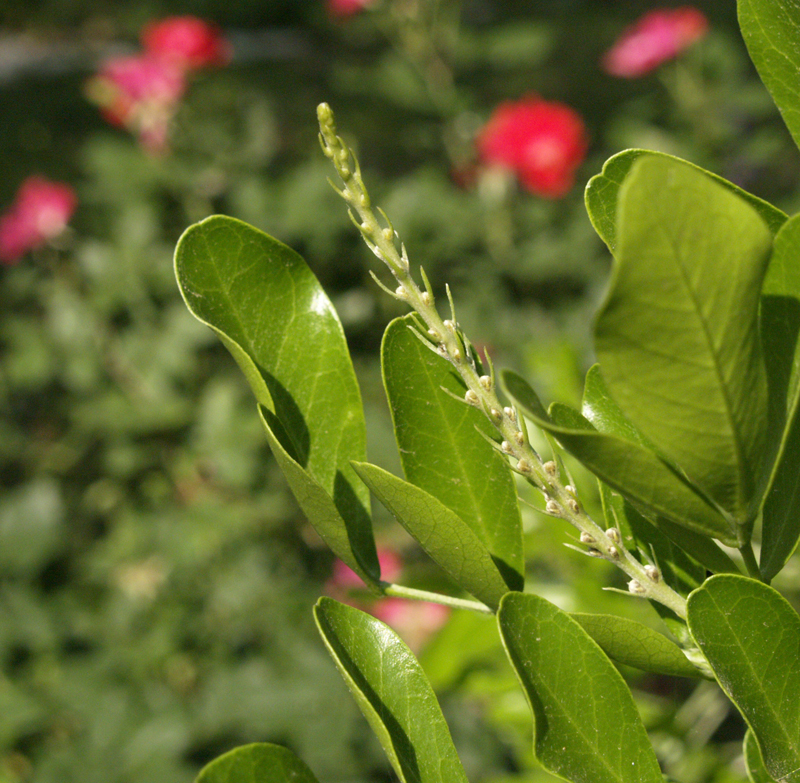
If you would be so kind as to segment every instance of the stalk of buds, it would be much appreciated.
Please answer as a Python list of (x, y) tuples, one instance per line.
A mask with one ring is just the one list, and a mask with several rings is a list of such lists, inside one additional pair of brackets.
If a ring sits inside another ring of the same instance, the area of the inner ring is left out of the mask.
[(408, 304), (421, 318), (425, 328), (416, 333), (426, 346), (450, 362), (467, 387), (463, 402), (483, 411), (498, 432), (500, 442), (495, 444), (500, 451), (514, 460), (515, 470), (545, 495), (545, 513), (568, 521), (580, 532), (580, 542), (589, 546), (585, 553), (611, 561), (630, 577), (630, 593), (659, 601), (681, 618), (686, 618), (686, 600), (661, 580), (657, 567), (639, 563), (626, 549), (616, 528), (605, 530), (591, 519), (580, 504), (574, 487), (561, 482), (556, 464), (551, 461), (544, 462), (529, 442), (522, 419), (514, 408), (502, 405), (497, 395), (494, 370), (487, 353), (484, 357), (488, 372), (457, 322), (452, 296), (447, 288), (451, 318), (443, 320), (436, 309), (434, 296), (424, 270), (420, 269), (424, 287), (420, 288), (412, 277), (407, 253), (385, 213), (379, 209), (384, 224), (375, 216), (356, 157), (337, 134), (333, 113), (328, 104), (322, 102), (317, 109), (322, 150), (334, 165), (342, 183), (341, 188), (331, 184), (348, 205), (349, 215), (369, 248), (389, 269), (398, 284), (394, 292), (371, 273), (378, 285), (390, 295)]

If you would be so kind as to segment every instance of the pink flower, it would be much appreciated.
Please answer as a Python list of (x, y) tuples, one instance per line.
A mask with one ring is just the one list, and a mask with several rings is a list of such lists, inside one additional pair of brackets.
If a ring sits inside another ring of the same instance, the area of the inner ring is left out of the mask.
[(16, 263), (20, 257), (30, 250), (40, 247), (63, 232), (77, 206), (77, 199), (73, 188), (63, 183), (51, 182), (39, 176), (31, 176), (22, 183), (11, 206), (0, 218), (0, 262), (8, 265)]
[[(333, 575), (329, 583), (329, 588), (359, 588), (365, 585), (359, 576), (342, 561), (337, 559), (334, 564)], [(388, 582), (396, 581), (402, 569), (402, 562), (399, 556), (391, 550), (383, 548), (378, 548), (378, 557), (382, 580)]]
[(329, 16), (333, 18), (345, 18), (353, 15), (361, 11), (371, 3), (371, 0), (327, 0), (327, 8)]
[(627, 78), (634, 78), (647, 74), (666, 61), (672, 59), (693, 43), (704, 36), (708, 28), (707, 18), (698, 10), (687, 6), (671, 9), (657, 9), (646, 14), (624, 31), (614, 45), (602, 58), (601, 64), (605, 71), (612, 75)]
[(153, 57), (170, 63), (183, 70), (192, 70), (208, 66), (221, 66), (227, 64), (231, 57), (230, 45), (222, 35), (218, 27), (193, 16), (169, 17), (147, 25), (142, 32), (141, 41), (147, 53)]
[(575, 171), (583, 160), (589, 146), (582, 118), (572, 109), (564, 104), (545, 101), (534, 94), (515, 102), (506, 102), (498, 106), (478, 136), (477, 147), (480, 159), (486, 164), (504, 167), (513, 171), (527, 190), (544, 197), (557, 198), (566, 194), (573, 184)]
[(142, 145), (151, 152), (162, 152), (166, 147), (169, 126), (186, 87), (183, 71), (173, 63), (145, 54), (117, 58), (107, 61), (96, 76), (87, 84), (87, 94), (92, 101), (99, 105), (106, 120), (112, 124), (124, 127), (137, 134)]
[(436, 631), (444, 625), (450, 614), (450, 608), (439, 604), (422, 602), (392, 597), (381, 599), (375, 603), (367, 610), (375, 617), (393, 628), (403, 639), (413, 651), (419, 651)]

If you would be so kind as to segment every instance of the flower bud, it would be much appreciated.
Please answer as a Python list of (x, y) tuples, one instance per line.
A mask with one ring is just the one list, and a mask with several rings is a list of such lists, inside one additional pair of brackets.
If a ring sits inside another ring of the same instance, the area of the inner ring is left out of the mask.
[(580, 513), (580, 507), (578, 503), (575, 499), (570, 499), (567, 504), (570, 510), (575, 514)]
[(480, 400), (477, 394), (473, 390), (469, 389), (465, 394), (465, 401), (471, 405), (475, 406), (479, 405)]
[(641, 583), (634, 579), (633, 579), (628, 582), (628, 589), (631, 594), (641, 595), (646, 593), (646, 589), (641, 585)]
[(556, 476), (557, 472), (557, 464), (553, 461), (548, 461), (544, 463), (543, 467), (546, 473), (551, 476)]
[(517, 469), (522, 473), (531, 473), (532, 467), (529, 461), (523, 458), (518, 461), (517, 465)]
[(501, 444), (501, 449), (504, 453), (509, 454), (513, 453), (512, 452), (512, 448), (509, 442), (504, 440)]
[(561, 516), (561, 507), (556, 501), (552, 500), (548, 500), (545, 506), (545, 511), (549, 514), (556, 516)]
[(580, 541), (585, 544), (595, 544), (595, 539), (589, 533), (585, 532), (581, 532), (580, 537)]
[(491, 417), (496, 420), (500, 420), (502, 417), (502, 413), (498, 410), (494, 408), (493, 407), (490, 411), (490, 413)]
[(659, 582), (661, 578), (661, 574), (659, 569), (655, 566), (650, 564), (644, 565), (644, 570), (648, 577), (654, 582)]
[(517, 418), (515, 410), (511, 407), (504, 407), (504, 411), (511, 421), (516, 422)]
[(403, 300), (407, 300), (408, 296), (407, 290), (401, 285), (396, 288), (395, 292), (395, 296), (399, 299)]
[(519, 445), (524, 445), (525, 441), (525, 437), (523, 432), (519, 431), (517, 431), (514, 436), (516, 441)]
[(492, 387), (492, 381), (491, 377), (486, 375), (482, 375), (479, 379), (481, 386), (487, 391), (491, 391)]
[(430, 295), (427, 291), (423, 291), (421, 294), (421, 298), (422, 302), (426, 305), (430, 305), (432, 300)]
[(621, 541), (619, 532), (617, 528), (610, 528), (605, 531), (606, 536), (615, 543), (619, 543)]
[(619, 559), (619, 553), (618, 549), (614, 546), (610, 546), (608, 549), (608, 554), (611, 559), (615, 560)]

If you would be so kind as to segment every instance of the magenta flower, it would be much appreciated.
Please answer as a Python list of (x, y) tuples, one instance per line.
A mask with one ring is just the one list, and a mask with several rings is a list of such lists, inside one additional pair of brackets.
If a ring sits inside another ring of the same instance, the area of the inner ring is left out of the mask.
[(145, 54), (117, 58), (107, 61), (95, 77), (87, 84), (87, 94), (92, 101), (99, 105), (106, 120), (114, 125), (124, 127), (137, 135), (142, 145), (151, 152), (162, 152), (166, 149), (169, 127), (186, 88), (183, 70), (170, 62)]
[(409, 600), (393, 597), (380, 599), (367, 609), (373, 616), (384, 622), (395, 630), (414, 652), (419, 652), (430, 638), (447, 622), (451, 612), (449, 607), (439, 604)]
[(147, 53), (157, 59), (169, 62), (181, 69), (187, 71), (209, 66), (221, 66), (227, 64), (231, 57), (230, 45), (221, 33), (218, 27), (193, 16), (186, 15), (167, 18), (147, 25), (142, 32), (141, 41)]
[(372, 0), (327, 0), (327, 10), (330, 17), (340, 19), (348, 17), (360, 12), (370, 4)]
[[(359, 576), (342, 561), (337, 559), (334, 564), (333, 575), (327, 587), (335, 591), (342, 588), (359, 588), (365, 585)], [(402, 562), (400, 558), (394, 551), (384, 548), (378, 548), (378, 557), (382, 581), (390, 582), (396, 581), (402, 569)]]
[(625, 78), (634, 78), (647, 74), (663, 63), (676, 57), (679, 53), (704, 36), (708, 28), (707, 18), (696, 8), (687, 6), (671, 9), (657, 9), (646, 14), (623, 32), (616, 42), (601, 60), (602, 67), (609, 74)]
[(11, 206), (0, 218), (0, 262), (7, 265), (15, 264), (26, 252), (42, 246), (62, 233), (66, 227), (77, 206), (77, 199), (73, 188), (63, 183), (52, 182), (38, 176), (31, 176), (22, 183)]
[(535, 194), (549, 198), (560, 198), (573, 186), (575, 171), (585, 157), (588, 144), (584, 123), (579, 115), (571, 108), (561, 103), (545, 101), (535, 94), (514, 102), (505, 102), (497, 107), (477, 138), (477, 147), (480, 160), (486, 164), (507, 168), (515, 174), (526, 189)]

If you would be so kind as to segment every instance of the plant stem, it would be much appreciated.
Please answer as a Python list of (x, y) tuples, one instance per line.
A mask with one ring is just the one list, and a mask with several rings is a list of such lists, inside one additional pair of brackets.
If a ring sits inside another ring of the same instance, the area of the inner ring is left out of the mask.
[(750, 542), (749, 541), (738, 549), (742, 557), (748, 573), (752, 577), (761, 581), (763, 581), (759, 566), (757, 562)]
[(466, 386), (465, 403), (483, 411), (503, 440), (496, 446), (503, 454), (516, 460), (515, 470), (545, 495), (547, 514), (567, 521), (581, 532), (581, 542), (587, 546), (587, 553), (606, 559), (615, 564), (631, 578), (628, 587), (632, 594), (653, 599), (666, 606), (682, 619), (686, 618), (686, 600), (662, 581), (660, 572), (653, 565), (643, 566), (625, 548), (619, 530), (612, 528), (605, 530), (588, 516), (578, 501), (575, 488), (562, 482), (555, 461), (544, 462), (531, 445), (516, 409), (504, 406), (497, 397), (494, 373), (489, 356), (485, 355), (490, 374), (485, 374), (468, 339), (457, 323), (452, 300), (450, 300), (451, 318), (443, 321), (436, 308), (433, 293), (423, 272), (424, 290), (420, 288), (410, 274), (409, 261), (404, 245), (397, 246), (398, 238), (388, 218), (381, 212), (387, 225), (381, 226), (371, 207), (371, 201), (363, 182), (357, 159), (337, 134), (332, 109), (324, 103), (317, 108), (322, 150), (333, 163), (343, 183), (342, 189), (337, 191), (348, 204), (350, 217), (372, 252), (386, 264), (399, 285), (394, 292), (375, 279), (388, 294), (410, 305), (424, 321), (428, 334), (417, 333), (421, 340), (433, 351), (450, 362)]
[(445, 595), (389, 583), (381, 583), (382, 590), (385, 595), (440, 604), (454, 608), (465, 609), (482, 613), (494, 614), (494, 610), (482, 603), (466, 599), (462, 599)]

